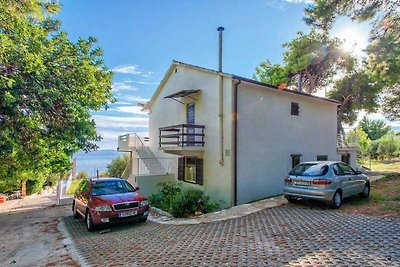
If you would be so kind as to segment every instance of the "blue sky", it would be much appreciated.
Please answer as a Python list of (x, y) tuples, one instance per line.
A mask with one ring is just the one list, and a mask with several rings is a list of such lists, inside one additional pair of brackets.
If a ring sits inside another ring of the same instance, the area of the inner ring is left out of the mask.
[[(257, 65), (262, 61), (268, 59), (274, 63), (280, 63), (282, 59), (282, 44), (294, 38), (298, 30), (309, 31), (302, 19), (304, 9), (310, 0), (231, 0), (175, 1), (117, 0), (111, 1), (101, 0), (69, 1), (61, 1), (62, 9), (57, 18), (61, 21), (63, 30), (67, 32), (72, 40), (82, 37), (95, 36), (98, 40), (98, 44), (104, 51), (105, 64), (115, 72), (113, 88), (115, 95), (119, 102), (112, 105), (109, 110), (92, 113), (99, 132), (104, 138), (99, 144), (101, 149), (116, 149), (118, 135), (130, 132), (147, 133), (148, 117), (138, 108), (137, 103), (144, 102), (150, 98), (173, 59), (213, 69), (217, 69), (218, 43), (217, 26), (225, 26), (224, 40), (223, 71), (251, 78)], [(347, 21), (340, 21), (334, 30), (337, 36), (343, 34), (348, 25)], [(356, 26), (360, 39), (366, 40), (367, 25)]]

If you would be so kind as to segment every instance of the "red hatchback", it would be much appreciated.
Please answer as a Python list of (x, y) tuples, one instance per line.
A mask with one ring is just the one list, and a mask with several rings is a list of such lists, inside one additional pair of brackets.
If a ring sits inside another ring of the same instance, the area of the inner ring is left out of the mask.
[(146, 221), (148, 216), (149, 208), (148, 202), (146, 197), (137, 192), (140, 188), (134, 187), (124, 179), (116, 178), (92, 178), (90, 179), (86, 179), (81, 182), (75, 192), (72, 207), (73, 213), (75, 217), (81, 216), (85, 218), (87, 230), (92, 231), (96, 226), (126, 219), (136, 219), (140, 221)]

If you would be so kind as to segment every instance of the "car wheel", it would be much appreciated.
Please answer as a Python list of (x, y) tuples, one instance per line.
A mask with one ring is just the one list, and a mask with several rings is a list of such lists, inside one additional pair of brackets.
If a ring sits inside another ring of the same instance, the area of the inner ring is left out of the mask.
[(296, 203), (297, 199), (293, 197), (288, 196), (286, 197), (285, 197), (289, 203)]
[(95, 225), (93, 223), (89, 210), (88, 211), (87, 209), (85, 218), (86, 226), (87, 230), (89, 231), (93, 231), (95, 229)]
[(369, 183), (366, 183), (363, 190), (360, 194), (361, 197), (364, 198), (368, 198), (370, 194), (370, 187)]
[(75, 201), (72, 203), (72, 207), (73, 217), (78, 218), (79, 216), (79, 215), (77, 211), (76, 204), (75, 206)]
[(331, 202), (331, 207), (335, 208), (336, 209), (340, 207), (342, 203), (342, 195), (340, 191), (338, 191), (340, 190), (336, 191)]

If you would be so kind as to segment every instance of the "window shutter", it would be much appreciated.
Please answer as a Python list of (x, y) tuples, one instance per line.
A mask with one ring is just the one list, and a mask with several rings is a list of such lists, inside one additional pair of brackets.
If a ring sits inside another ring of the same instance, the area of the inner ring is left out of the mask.
[(185, 172), (185, 158), (178, 158), (178, 180), (184, 180)]
[(200, 185), (203, 185), (203, 159), (201, 159), (197, 158), (196, 161), (196, 183)]

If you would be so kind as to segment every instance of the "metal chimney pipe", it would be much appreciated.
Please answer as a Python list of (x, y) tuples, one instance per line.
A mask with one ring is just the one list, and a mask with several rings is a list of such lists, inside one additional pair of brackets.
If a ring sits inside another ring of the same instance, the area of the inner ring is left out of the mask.
[(218, 27), (217, 29), (219, 32), (219, 62), (218, 71), (221, 72), (222, 72), (222, 32), (224, 31), (224, 27)]

